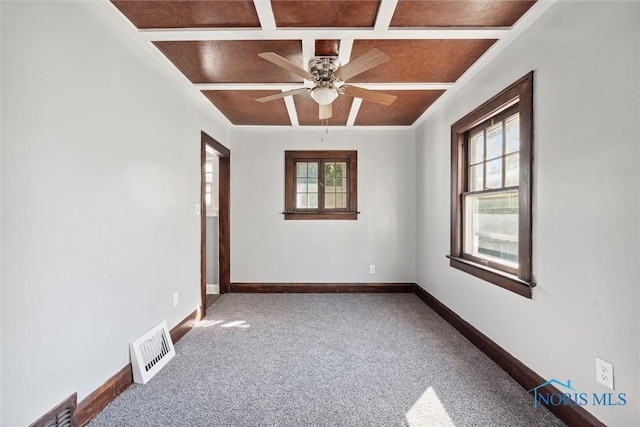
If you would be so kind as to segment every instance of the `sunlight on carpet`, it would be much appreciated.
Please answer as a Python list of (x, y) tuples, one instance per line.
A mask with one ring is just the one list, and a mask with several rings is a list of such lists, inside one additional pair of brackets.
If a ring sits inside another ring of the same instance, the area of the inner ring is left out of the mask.
[(232, 328), (232, 327), (244, 329), (250, 328), (252, 326), (245, 321), (247, 320), (239, 320), (227, 322), (223, 320), (204, 320), (195, 325), (196, 328), (209, 328), (213, 326), (218, 326), (224, 328)]
[(455, 427), (455, 425), (432, 387), (428, 387), (425, 391), (406, 414), (406, 419), (409, 427), (424, 427), (428, 426), (449, 427)]

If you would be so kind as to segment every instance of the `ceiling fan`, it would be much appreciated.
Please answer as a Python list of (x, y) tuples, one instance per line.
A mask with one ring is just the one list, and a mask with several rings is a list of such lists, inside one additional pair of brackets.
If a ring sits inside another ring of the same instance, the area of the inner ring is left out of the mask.
[(388, 56), (379, 49), (375, 48), (341, 67), (336, 56), (321, 56), (312, 58), (309, 62), (309, 70), (304, 69), (273, 52), (265, 52), (258, 54), (258, 56), (311, 82), (313, 87), (305, 87), (263, 97), (256, 99), (260, 102), (266, 102), (286, 97), (309, 93), (311, 97), (319, 104), (319, 120), (332, 118), (332, 102), (341, 94), (354, 97), (388, 106), (396, 100), (397, 96), (350, 85), (344, 83), (349, 79), (365, 71), (389, 60)]

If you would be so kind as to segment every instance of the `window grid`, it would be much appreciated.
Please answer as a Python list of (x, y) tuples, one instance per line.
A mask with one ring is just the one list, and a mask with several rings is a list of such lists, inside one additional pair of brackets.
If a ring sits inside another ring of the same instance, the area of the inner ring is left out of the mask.
[[(534, 285), (532, 275), (532, 252), (533, 94), (533, 72), (530, 72), (462, 118), (451, 126), (451, 237), (450, 266), (470, 274), (525, 297), (531, 298)], [(488, 146), (490, 127), (498, 123), (501, 140), (498, 152), (491, 154), (493, 147)], [(479, 257), (468, 253), (480, 248), (485, 252)], [(491, 179), (490, 167), (496, 165), (496, 172)], [(491, 164), (492, 159), (499, 159), (497, 163)]]
[(315, 151), (285, 151), (285, 219), (340, 219), (357, 220), (357, 151)]
[[(517, 168), (511, 172), (517, 177), (515, 182), (511, 181), (507, 182), (508, 176), (507, 162), (519, 156), (519, 140), (517, 149), (509, 151), (507, 129), (509, 123), (519, 122), (519, 113), (515, 113), (495, 122), (492, 120), (469, 132), (469, 137), (467, 140), (467, 151), (468, 167), (466, 185), (467, 192), (483, 191), (504, 188), (513, 187), (518, 185), (518, 163), (514, 162)], [(489, 157), (488, 142), (487, 134), (494, 129), (500, 127), (501, 143), (500, 154), (498, 155)], [(487, 183), (487, 172), (489, 168), (486, 164), (500, 160), (500, 184), (495, 186), (489, 186)], [(476, 144), (477, 140), (481, 140), (482, 153), (480, 159), (478, 159)], [(476, 179), (478, 169), (482, 170), (482, 177), (478, 186)], [(512, 109), (508, 111), (511, 113)]]

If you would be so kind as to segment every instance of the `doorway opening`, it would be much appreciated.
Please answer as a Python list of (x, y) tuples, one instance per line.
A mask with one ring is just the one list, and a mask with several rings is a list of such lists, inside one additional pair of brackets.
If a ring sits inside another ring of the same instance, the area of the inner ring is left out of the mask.
[(201, 316), (206, 316), (207, 295), (217, 295), (229, 292), (230, 278), (230, 223), (229, 219), (230, 199), (230, 150), (226, 147), (204, 132), (201, 132), (201, 256)]

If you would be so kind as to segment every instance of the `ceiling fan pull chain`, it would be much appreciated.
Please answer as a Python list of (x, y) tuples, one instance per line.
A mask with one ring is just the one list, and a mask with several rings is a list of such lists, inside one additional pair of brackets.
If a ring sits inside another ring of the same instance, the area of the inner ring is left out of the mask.
[(324, 136), (328, 134), (328, 119), (325, 119), (321, 121), (324, 122), (325, 127), (325, 131), (323, 135), (321, 137), (321, 141), (319, 142), (323, 143), (324, 141)]

